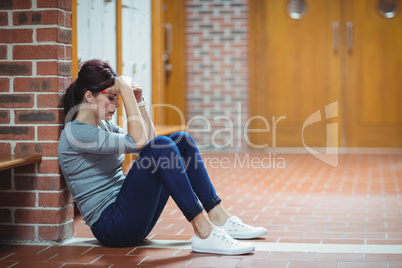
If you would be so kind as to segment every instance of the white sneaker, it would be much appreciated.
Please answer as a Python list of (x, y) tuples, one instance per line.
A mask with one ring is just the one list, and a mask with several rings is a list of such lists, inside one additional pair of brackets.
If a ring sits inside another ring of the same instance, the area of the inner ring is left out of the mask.
[(232, 238), (239, 239), (251, 239), (263, 236), (267, 233), (267, 230), (263, 227), (254, 227), (243, 223), (238, 217), (234, 216), (232, 216), (232, 217), (228, 219), (224, 225), (218, 227), (226, 231)]
[(210, 235), (206, 239), (202, 239), (195, 235), (193, 236), (192, 243), (192, 250), (196, 252), (207, 253), (221, 254), (234, 255), (245, 254), (253, 252), (256, 248), (250, 243), (240, 242), (236, 240), (231, 237), (223, 230), (218, 227), (214, 226), (214, 227)]

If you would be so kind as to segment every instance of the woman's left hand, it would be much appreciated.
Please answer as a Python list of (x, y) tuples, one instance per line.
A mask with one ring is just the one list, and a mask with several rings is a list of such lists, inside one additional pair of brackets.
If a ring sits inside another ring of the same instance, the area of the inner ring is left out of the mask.
[(142, 101), (142, 89), (138, 84), (134, 83), (132, 85), (133, 92), (137, 102), (138, 103)]

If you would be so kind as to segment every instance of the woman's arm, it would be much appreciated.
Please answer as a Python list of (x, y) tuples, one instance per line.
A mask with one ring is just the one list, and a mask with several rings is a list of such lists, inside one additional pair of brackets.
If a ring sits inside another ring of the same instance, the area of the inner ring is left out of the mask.
[(127, 77), (117, 77), (115, 80), (115, 86), (119, 89), (123, 104), (126, 111), (127, 119), (127, 132), (132, 136), (136, 143), (139, 150), (143, 149), (148, 142), (148, 136), (146, 132), (146, 126), (142, 114), (138, 105), (131, 86), (131, 79)]
[(154, 125), (145, 107), (145, 105), (141, 107), (140, 106), (140, 111), (143, 118), (145, 122), (148, 139), (149, 141), (156, 137), (157, 136)]
[(139, 105), (140, 111), (145, 123), (146, 130), (148, 141), (150, 141), (157, 136), (156, 133), (154, 125), (146, 109), (145, 105), (145, 101), (142, 94), (142, 89), (138, 84), (134, 83), (132, 85), (133, 92), (137, 102)]

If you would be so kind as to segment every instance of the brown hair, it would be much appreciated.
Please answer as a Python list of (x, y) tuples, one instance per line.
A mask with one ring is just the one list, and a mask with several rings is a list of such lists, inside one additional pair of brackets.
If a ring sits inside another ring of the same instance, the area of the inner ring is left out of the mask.
[[(114, 81), (115, 77), (119, 77), (117, 73), (113, 71), (109, 64), (101, 60), (95, 59), (84, 62), (78, 74), (77, 78), (67, 89), (63, 99), (64, 112), (65, 116), (69, 113), (71, 109), (82, 102), (85, 92), (89, 91), (96, 95), (102, 91), (114, 85)], [(72, 116), (72, 121), (76, 116), (76, 110)]]

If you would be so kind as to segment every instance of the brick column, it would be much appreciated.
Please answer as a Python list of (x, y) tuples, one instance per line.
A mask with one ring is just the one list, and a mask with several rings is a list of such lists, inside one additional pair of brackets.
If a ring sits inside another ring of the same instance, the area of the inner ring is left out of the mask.
[(0, 172), (0, 239), (4, 241), (29, 240), (35, 242), (44, 241), (60, 241), (73, 236), (73, 219), (74, 209), (71, 196), (60, 174), (57, 157), (57, 142), (63, 123), (63, 113), (59, 105), (60, 94), (71, 82), (71, 0), (0, 0), (0, 148), (1, 152), (16, 153), (41, 153), (44, 159), (39, 163)]
[(198, 145), (207, 145), (211, 148), (215, 146), (230, 150), (239, 150), (248, 148), (244, 138), (244, 126), (248, 118), (248, 0), (232, 0), (228, 1), (216, 0), (205, 1), (201, 0), (186, 0), (186, 36), (187, 52), (186, 56), (187, 64), (187, 115), (189, 120), (195, 116), (204, 116), (211, 125), (211, 132), (191, 131), (191, 129), (199, 128), (205, 130), (207, 126), (204, 120), (195, 120), (190, 126), (190, 131)]

